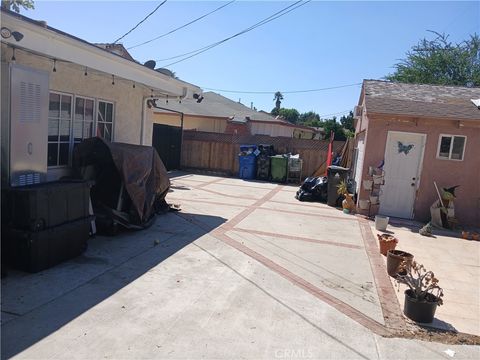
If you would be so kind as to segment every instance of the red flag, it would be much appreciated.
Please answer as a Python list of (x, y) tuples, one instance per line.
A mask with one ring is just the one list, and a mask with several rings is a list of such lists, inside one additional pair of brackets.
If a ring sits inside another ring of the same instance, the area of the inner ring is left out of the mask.
[(326, 165), (325, 176), (327, 176), (328, 167), (331, 165), (333, 158), (332, 160), (333, 154), (333, 147), (334, 135), (334, 131), (332, 130), (330, 134), (330, 141), (328, 147), (327, 160)]

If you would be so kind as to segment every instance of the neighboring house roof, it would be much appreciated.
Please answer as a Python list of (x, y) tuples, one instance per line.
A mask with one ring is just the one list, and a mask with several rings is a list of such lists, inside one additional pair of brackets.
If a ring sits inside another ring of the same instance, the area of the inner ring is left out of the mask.
[(121, 56), (126, 59), (133, 61), (135, 61), (134, 59), (123, 45), (123, 44), (102, 43), (95, 43), (96, 46), (106, 50), (112, 53), (114, 53)]
[(146, 86), (151, 89), (157, 90), (163, 94), (168, 94), (178, 96), (191, 95), (202, 91), (199, 87), (163, 74), (151, 69), (111, 51), (104, 49), (77, 37), (46, 25), (45, 22), (34, 20), (6, 9), (2, 9), (1, 14), (2, 27), (7, 27), (11, 30), (20, 32), (25, 36), (18, 42), (12, 38), (2, 39), (3, 43), (21, 50), (25, 50), (37, 55), (58, 60), (57, 67), (61, 61), (66, 61), (120, 77)]
[(363, 90), (365, 97), (365, 106), (367, 114), (372, 113), (441, 118), (446, 118), (460, 120), (480, 120), (480, 110), (470, 100), (480, 98), (480, 87), (467, 87), (401, 83), (375, 80), (364, 80), (363, 85)]
[[(269, 114), (263, 111), (256, 111), (238, 102), (234, 101), (214, 92), (204, 92), (202, 102), (198, 103), (194, 100), (191, 99), (183, 100), (180, 104), (174, 99), (164, 106), (164, 107), (190, 115), (194, 116), (217, 117), (232, 119), (232, 117), (237, 121), (240, 119), (245, 119), (249, 121), (265, 122), (269, 122), (286, 126), (305, 129), (306, 130), (315, 131), (315, 128), (290, 123), (284, 120), (276, 118)], [(161, 110), (157, 110), (157, 112), (162, 112)]]

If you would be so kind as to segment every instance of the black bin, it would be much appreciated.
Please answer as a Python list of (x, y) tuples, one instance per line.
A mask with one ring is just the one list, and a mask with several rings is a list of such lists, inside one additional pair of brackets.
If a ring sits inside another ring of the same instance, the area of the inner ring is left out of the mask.
[(86, 250), (89, 237), (91, 217), (88, 217), (40, 231), (34, 231), (15, 229), (5, 229), (2, 239), (2, 245), (6, 251), (6, 259), (9, 265), (20, 270), (31, 272), (38, 272), (47, 269), (67, 260), (71, 259), (80, 255)]
[(260, 180), (269, 180), (270, 176), (270, 156), (275, 155), (273, 145), (265, 144), (258, 145), (258, 149), (260, 153), (257, 157), (257, 172), (256, 177)]
[(89, 216), (90, 183), (83, 181), (57, 181), (53, 182), (33, 185), (15, 188), (6, 189), (2, 194), (2, 202), (7, 201), (2, 207), (2, 225), (17, 229), (33, 231), (39, 231), (66, 223), (85, 218)]
[(328, 167), (327, 173), (328, 183), (328, 189), (327, 204), (334, 207), (340, 205), (339, 200), (343, 197), (337, 193), (337, 185), (339, 185), (342, 180), (346, 181), (348, 176), (349, 168), (346, 168), (338, 166), (332, 166), (334, 165)]

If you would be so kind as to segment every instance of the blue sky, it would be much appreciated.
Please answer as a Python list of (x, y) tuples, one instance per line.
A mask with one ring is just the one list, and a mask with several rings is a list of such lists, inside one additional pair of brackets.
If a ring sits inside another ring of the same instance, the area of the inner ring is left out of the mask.
[[(252, 101), (256, 109), (270, 111), (274, 106), (273, 93), (278, 90), (282, 92), (324, 88), (360, 83), (364, 79), (379, 79), (393, 71), (393, 66), (415, 44), (423, 37), (432, 38), (428, 30), (448, 33), (451, 41), (460, 42), (475, 32), (480, 33), (480, 2), (442, 1), (438, 2), (396, 1), (311, 1), (305, 5), (267, 24), (192, 58), (168, 67), (181, 79), (205, 88), (239, 91), (266, 91), (271, 93), (264, 94), (231, 93), (216, 91), (249, 107)], [(162, 1), (37, 1), (34, 10), (21, 12), (24, 16), (47, 21), (49, 25), (91, 42), (113, 42), (133, 27)], [(228, 37), (254, 24), (293, 3), (282, 1), (237, 1), (185, 28), (148, 44), (130, 50), (133, 57), (142, 62), (151, 59), (163, 59), (195, 50)], [(179, 1), (169, 0), (133, 32), (121, 41), (127, 48), (165, 33), (217, 8), (229, 1)], [(295, 108), (302, 112), (313, 110), (322, 115), (336, 114), (353, 108), (358, 101), (360, 85), (316, 92), (284, 95), (283, 107)], [(175, 60), (157, 61), (157, 67), (165, 66)]]

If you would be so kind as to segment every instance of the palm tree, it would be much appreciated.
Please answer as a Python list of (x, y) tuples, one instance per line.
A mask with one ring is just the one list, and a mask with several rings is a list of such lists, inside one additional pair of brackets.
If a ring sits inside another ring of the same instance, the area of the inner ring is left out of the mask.
[(279, 91), (277, 91), (274, 95), (274, 99), (272, 100), (275, 100), (276, 108), (278, 110), (280, 109), (281, 101), (282, 99), (283, 101), (283, 96), (281, 92)]

